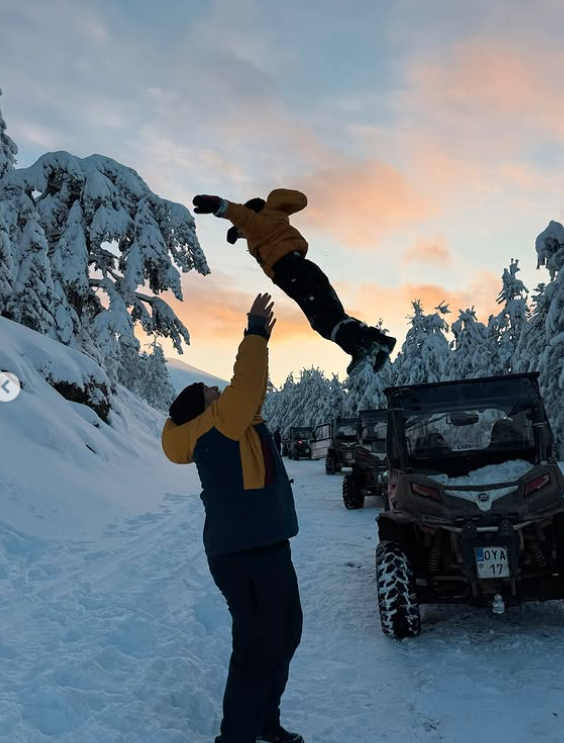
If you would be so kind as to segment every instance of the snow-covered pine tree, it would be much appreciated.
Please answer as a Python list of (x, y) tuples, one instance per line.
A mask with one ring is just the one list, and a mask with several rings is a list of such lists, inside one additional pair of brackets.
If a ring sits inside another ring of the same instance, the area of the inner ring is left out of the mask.
[(162, 347), (155, 337), (151, 345), (151, 354), (143, 353), (141, 356), (142, 376), (138, 383), (138, 394), (154, 407), (166, 413), (177, 394), (171, 383), (168, 367)]
[(527, 372), (539, 370), (540, 358), (544, 350), (546, 342), (545, 337), (545, 330), (546, 318), (550, 304), (546, 292), (546, 284), (541, 281), (535, 289), (531, 299), (531, 305), (526, 323), (523, 328), (517, 347), (515, 359), (515, 372)]
[(451, 357), (451, 364), (450, 379), (464, 379), (493, 374), (490, 365), (489, 347), (487, 337), (487, 329), (485, 325), (477, 320), (475, 311), (473, 307), (463, 311), (459, 309), (459, 318), (450, 326), (454, 336), (454, 350)]
[[(24, 193), (36, 207), (47, 242), (47, 254), (53, 265), (57, 306), (56, 331), (58, 339), (97, 358), (101, 354), (114, 388), (117, 381), (116, 367), (119, 357), (116, 337), (123, 334), (133, 337), (134, 322), (139, 321), (146, 333), (169, 337), (178, 352), (182, 353), (182, 342), (190, 343), (188, 331), (169, 306), (158, 294), (171, 290), (177, 299), (182, 299), (179, 268), (184, 272), (194, 269), (203, 274), (210, 273), (195, 234), (193, 217), (185, 207), (160, 198), (154, 194), (136, 172), (106, 157), (95, 155), (82, 159), (63, 152), (45, 154), (29, 168), (8, 172), (0, 183), (0, 198), (18, 212), (18, 202)], [(139, 291), (146, 283), (153, 295)]]
[(545, 318), (544, 337), (545, 345), (539, 359), (540, 382), (543, 392), (544, 401), (556, 436), (560, 457), (564, 457), (564, 407), (562, 403), (564, 398), (564, 227), (559, 223), (551, 221), (548, 226), (537, 238), (535, 247), (538, 255), (538, 265), (544, 265), (548, 268), (551, 280), (544, 292), (546, 319)]
[(342, 415), (344, 410), (345, 398), (345, 391), (343, 385), (336, 374), (332, 374), (332, 378), (325, 383), (326, 394), (319, 412), (319, 423), (331, 420)]
[[(5, 308), (8, 298), (12, 291), (14, 279), (14, 264), (12, 258), (10, 233), (4, 206), (0, 201), (0, 315)], [(17, 151), (17, 147), (6, 132), (6, 125), (0, 108), (0, 181), (3, 176), (14, 168)], [(0, 88), (0, 97), (2, 92)]]
[(502, 278), (502, 288), (497, 299), (498, 304), (503, 304), (503, 308), (498, 315), (490, 317), (488, 325), (488, 343), (491, 356), (491, 370), (493, 374), (508, 374), (513, 371), (517, 361), (516, 351), (522, 332), (527, 320), (528, 310), (527, 299), (528, 291), (523, 282), (516, 277), (519, 271), (518, 260), (511, 259), (510, 267), (505, 269)]
[(412, 302), (414, 313), (410, 318), (411, 326), (407, 332), (406, 339), (393, 365), (396, 376), (395, 385), (407, 385), (447, 381), (450, 377), (451, 355), (450, 345), (445, 334), (450, 329), (443, 316), (450, 312), (447, 305), (443, 302), (436, 307), (436, 313), (425, 315), (421, 302), (417, 300)]
[(14, 276), (13, 275), (13, 265), (11, 253), (11, 245), (9, 229), (4, 216), (4, 209), (0, 202), (0, 315), (2, 314), (9, 297), (12, 293)]
[[(2, 315), (9, 319), (24, 325), (41, 333), (55, 338), (55, 319), (54, 288), (45, 235), (39, 221), (33, 198), (22, 190), (9, 188), (10, 198), (4, 212), (9, 231), (12, 256), (12, 272), (11, 291), (0, 300), (3, 305)], [(0, 180), (0, 190), (12, 174), (11, 172)]]
[(120, 338), (118, 342), (120, 354), (120, 362), (118, 372), (118, 382), (134, 393), (139, 394), (140, 383), (143, 377), (143, 365), (142, 358), (140, 354), (140, 344), (138, 339)]
[[(14, 169), (18, 150), (16, 145), (6, 132), (6, 124), (3, 118), (1, 107), (0, 110), (0, 179), (8, 172)], [(2, 95), (2, 91), (0, 88), (0, 96)]]
[(292, 405), (292, 401), (296, 384), (293, 374), (291, 372), (280, 389), (275, 389), (267, 394), (262, 413), (271, 431), (275, 431), (278, 427), (285, 435), (289, 427), (288, 422)]

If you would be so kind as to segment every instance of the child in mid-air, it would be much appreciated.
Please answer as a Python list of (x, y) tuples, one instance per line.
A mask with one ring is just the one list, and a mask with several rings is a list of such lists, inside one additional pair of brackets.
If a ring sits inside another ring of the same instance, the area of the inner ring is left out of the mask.
[(376, 372), (384, 365), (397, 340), (346, 314), (344, 308), (326, 276), (318, 266), (306, 258), (308, 244), (299, 231), (289, 224), (289, 215), (304, 209), (307, 204), (307, 197), (299, 191), (286, 189), (276, 189), (271, 192), (265, 202), (262, 198), (254, 198), (241, 205), (212, 195), (196, 195), (193, 200), (196, 214), (213, 214), (231, 221), (234, 225), (227, 231), (227, 241), (233, 245), (240, 236), (247, 240), (249, 250), (272, 281), (299, 305), (312, 327), (323, 337), (334, 342), (353, 358), (347, 368), (349, 376), (362, 362), (369, 362)]

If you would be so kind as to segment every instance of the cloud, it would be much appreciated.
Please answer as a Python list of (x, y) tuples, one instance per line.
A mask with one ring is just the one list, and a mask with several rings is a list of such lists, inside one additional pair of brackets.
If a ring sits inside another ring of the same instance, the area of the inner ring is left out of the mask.
[(418, 240), (403, 256), (403, 261), (407, 264), (420, 263), (436, 265), (443, 267), (448, 267), (452, 265), (453, 261), (453, 254), (443, 238), (438, 238), (432, 241), (426, 240)]
[[(556, 47), (542, 48), (526, 47), (510, 38), (484, 37), (455, 42), (440, 54), (415, 59), (407, 66), (405, 103), (424, 109), (436, 122), (442, 121), (445, 128), (451, 128), (451, 135), (461, 130), (468, 137), (474, 129), (476, 145), (487, 147), (491, 144), (505, 150), (507, 143), (515, 145), (533, 129), (562, 141), (564, 137), (564, 100), (561, 94), (561, 71), (564, 65), (564, 52)], [(483, 135), (489, 132), (489, 137), (483, 140)]]
[(404, 175), (394, 168), (378, 160), (356, 161), (339, 156), (334, 158), (330, 165), (307, 176), (301, 182), (301, 186), (308, 196), (309, 204), (303, 218), (305, 223), (321, 231), (347, 246), (368, 249), (377, 246), (383, 236), (401, 228), (424, 220), (437, 212), (438, 206), (422, 193), (418, 192)]

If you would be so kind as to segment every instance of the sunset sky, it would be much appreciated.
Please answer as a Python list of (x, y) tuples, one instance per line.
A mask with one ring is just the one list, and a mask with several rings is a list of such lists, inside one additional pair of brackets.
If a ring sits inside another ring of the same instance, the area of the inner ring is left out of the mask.
[[(373, 324), (382, 316), (385, 327), (403, 342), (413, 299), (421, 299), (427, 312), (442, 300), (449, 302), (453, 321), (461, 309), (474, 305), (482, 322), (495, 310), (503, 270), (512, 257), (520, 259), (521, 277), (531, 290), (548, 275), (536, 269), (535, 238), (551, 219), (564, 220), (563, 0), (429, 0), (160, 0), (91, 0), (0, 0), (0, 102), (10, 135), (19, 145), (18, 166), (30, 166), (44, 151), (67, 150), (81, 157), (100, 152), (136, 169), (158, 195), (190, 205), (195, 193), (216, 193), (237, 202), (282, 186), (303, 190), (309, 197), (309, 208), (292, 220), (310, 242), (310, 257), (326, 271), (350, 313)], [(290, 371), (313, 365), (343, 377), (349, 358), (311, 330), (301, 311), (272, 284), (239, 242), (234, 248), (225, 242), (226, 221), (200, 215), (196, 228), (212, 272), (207, 278), (192, 272), (183, 277), (185, 303), (170, 302), (193, 336), (182, 360), (228, 379), (249, 307), (256, 292), (273, 290), (279, 320), (270, 346), (273, 383), (280, 384)], [(176, 355), (165, 341), (167, 356)]]

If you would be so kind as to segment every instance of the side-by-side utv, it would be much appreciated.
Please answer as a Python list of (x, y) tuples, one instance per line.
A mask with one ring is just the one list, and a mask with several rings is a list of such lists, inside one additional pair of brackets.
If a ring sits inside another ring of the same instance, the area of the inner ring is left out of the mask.
[(357, 443), (358, 433), (358, 418), (336, 418), (332, 423), (331, 429), (332, 439), (326, 453), (325, 464), (325, 468), (326, 474), (330, 475), (341, 471), (343, 467), (352, 467), (354, 458), (354, 449)]
[(353, 451), (352, 471), (344, 476), (342, 493), (344, 506), (348, 509), (358, 509), (364, 506), (366, 495), (382, 496), (385, 500), (387, 493), (387, 474), (388, 467), (386, 451), (387, 431), (387, 410), (376, 409), (359, 411), (358, 440)]
[(377, 589), (382, 627), (387, 636), (406, 637), (420, 633), (420, 603), (455, 603), (490, 605), (494, 613), (503, 613), (506, 607), (522, 602), (564, 599), (564, 478), (553, 453), (553, 438), (539, 390), (538, 372), (386, 389), (389, 408), (387, 448), (389, 464), (388, 508), (377, 518), (380, 542), (376, 552)]

